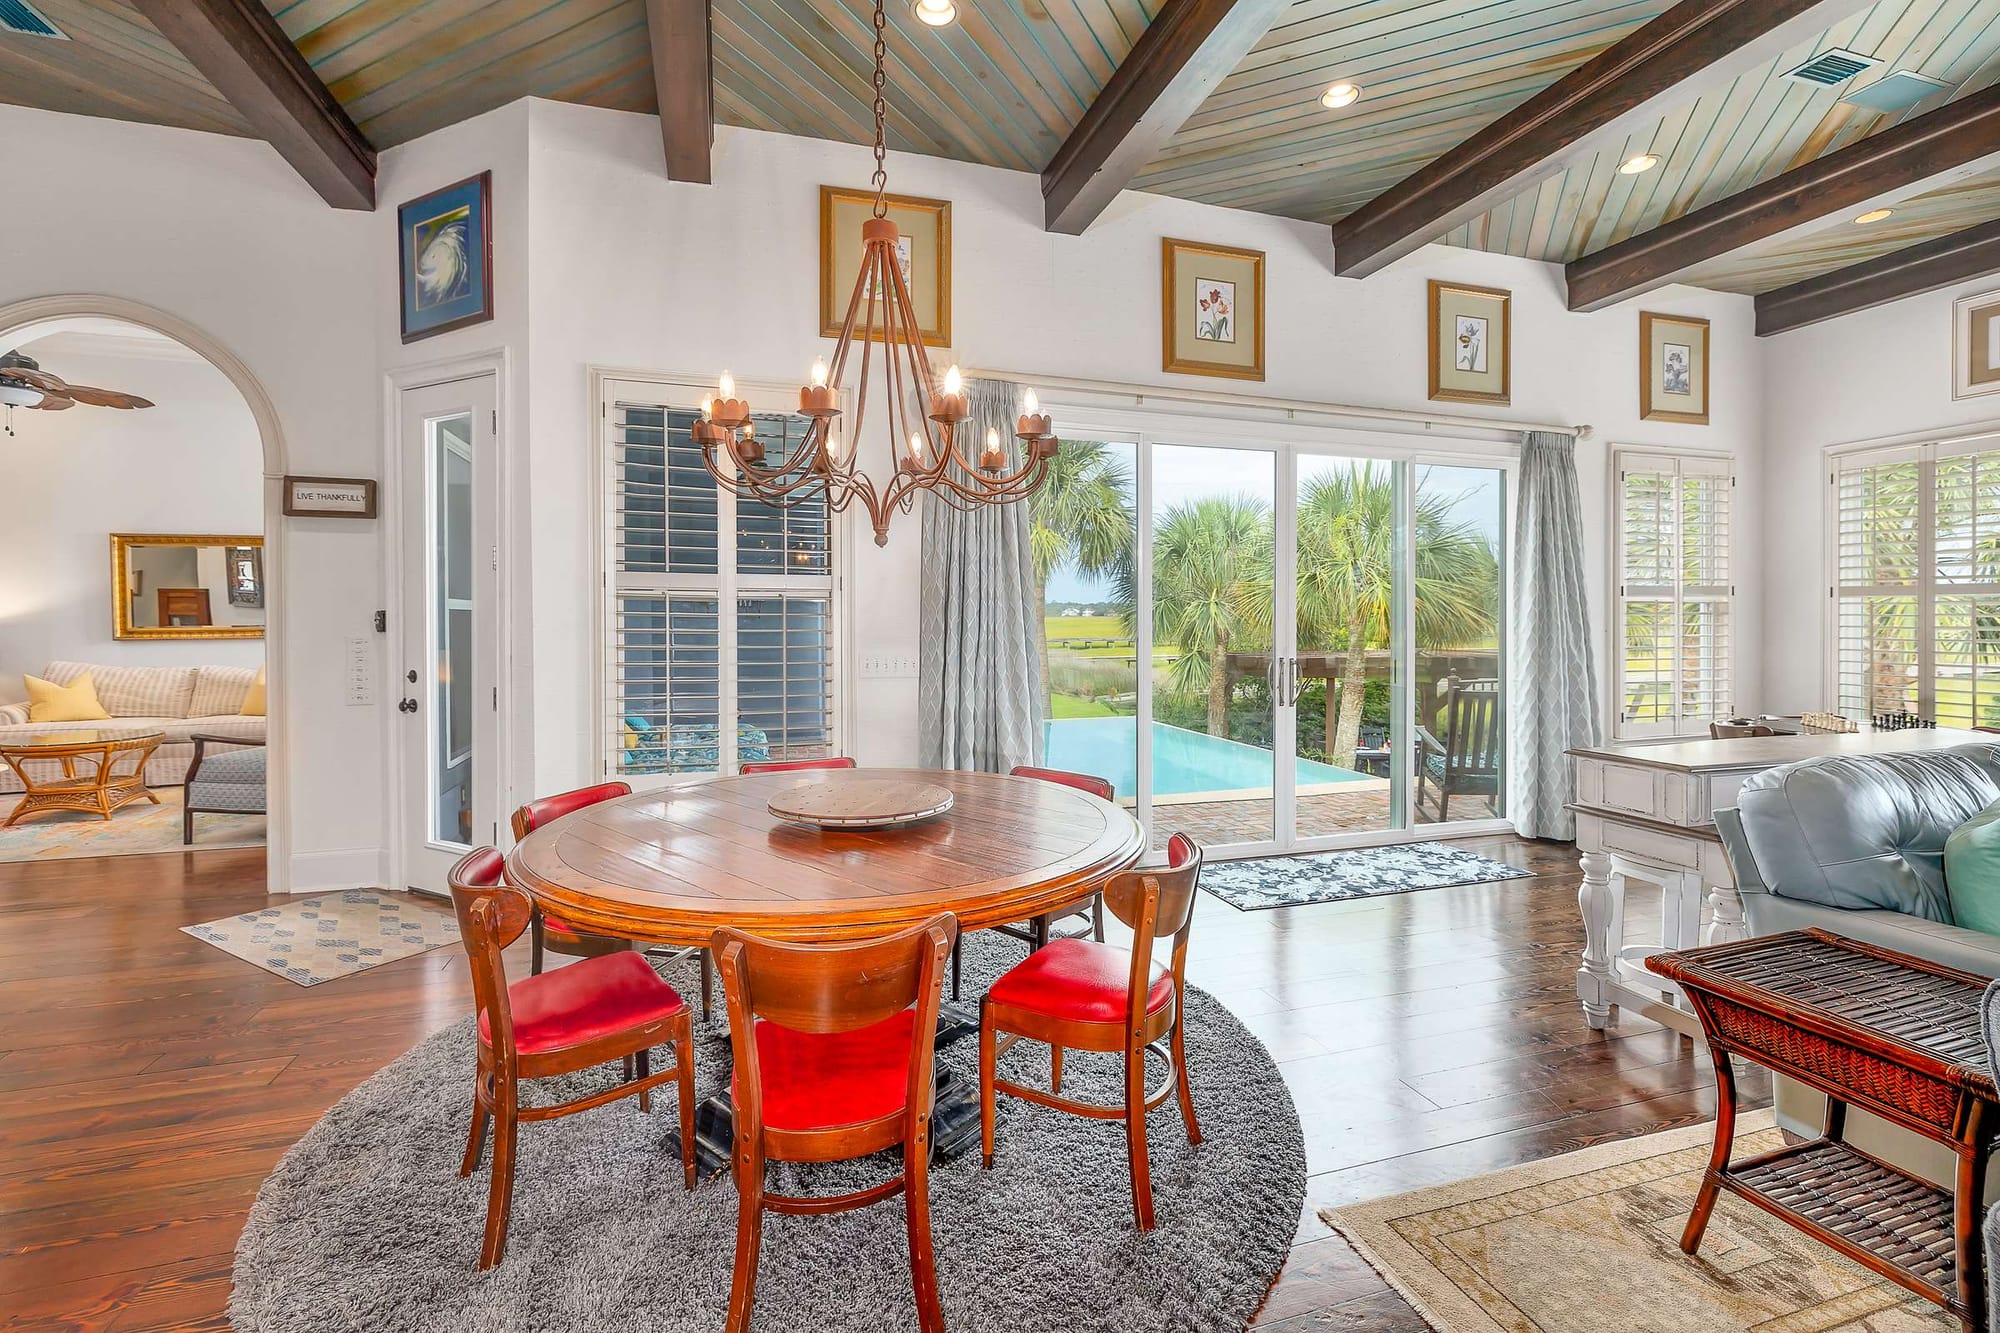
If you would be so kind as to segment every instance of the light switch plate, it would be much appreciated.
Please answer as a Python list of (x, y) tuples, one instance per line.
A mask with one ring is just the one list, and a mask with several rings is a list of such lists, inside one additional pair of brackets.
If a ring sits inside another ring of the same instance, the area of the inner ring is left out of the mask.
[(912, 655), (863, 654), (860, 664), (860, 676), (865, 679), (914, 678), (919, 671), (918, 658)]
[(348, 706), (368, 706), (374, 703), (373, 659), (371, 642), (367, 637), (353, 636), (345, 639), (345, 683)]

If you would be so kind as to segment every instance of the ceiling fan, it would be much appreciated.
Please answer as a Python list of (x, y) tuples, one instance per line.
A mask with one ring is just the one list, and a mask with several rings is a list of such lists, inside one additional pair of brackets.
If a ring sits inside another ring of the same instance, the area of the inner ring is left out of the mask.
[(130, 410), (153, 407), (154, 403), (136, 395), (84, 385), (74, 385), (41, 370), (37, 361), (17, 351), (0, 354), (0, 403), (8, 408), (7, 434), (13, 434), (11, 415), (13, 407), (41, 410), (65, 410), (80, 404)]

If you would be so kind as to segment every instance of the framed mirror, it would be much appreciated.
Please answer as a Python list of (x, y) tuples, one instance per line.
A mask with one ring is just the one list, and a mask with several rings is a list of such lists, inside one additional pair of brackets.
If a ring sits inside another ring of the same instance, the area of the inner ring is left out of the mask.
[(111, 539), (111, 588), (115, 638), (122, 640), (260, 638), (264, 637), (266, 592), (263, 568), (263, 536), (256, 535), (112, 534)]

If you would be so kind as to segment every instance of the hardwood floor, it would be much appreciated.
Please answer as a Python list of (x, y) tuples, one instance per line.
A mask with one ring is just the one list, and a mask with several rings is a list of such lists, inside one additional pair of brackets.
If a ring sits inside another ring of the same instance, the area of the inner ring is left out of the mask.
[[(0, 864), (0, 1330), (224, 1330), (232, 1248), (258, 1185), (287, 1147), (339, 1096), (421, 1037), (466, 1013), (471, 987), (461, 952), (441, 949), (308, 990), (262, 972), (180, 932), (181, 926), (265, 905), (262, 851)], [(1272, 1049), (1298, 1102), (1313, 1173), (1293, 1255), (1258, 1320), (1265, 1333), (1350, 1329), (1405, 1333), (1424, 1324), (1318, 1217), (1317, 1210), (1709, 1118), (1715, 1097), (1708, 1062), (1696, 1045), (1637, 1018), (1596, 1034), (1583, 1024), (1572, 989), (1580, 941), (1572, 849), (1508, 838), (1466, 840), (1465, 847), (1537, 870), (1537, 878), (1295, 909), (1242, 914), (1204, 895), (1190, 950), (1190, 979), (1221, 997)], [(1768, 1080), (1745, 1077), (1746, 1102), (1769, 1100)], [(1628, 920), (1643, 921), (1647, 907), (1635, 890)]]

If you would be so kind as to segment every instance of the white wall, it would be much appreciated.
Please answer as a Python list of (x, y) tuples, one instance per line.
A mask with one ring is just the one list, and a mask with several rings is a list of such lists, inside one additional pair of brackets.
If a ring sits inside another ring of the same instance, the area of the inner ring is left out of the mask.
[[(114, 638), (108, 535), (112, 532), (259, 534), (264, 526), (261, 447), (251, 412), (224, 375), (176, 344), (70, 334), (28, 343), (21, 350), (67, 381), (135, 393), (156, 403), (151, 409), (127, 411), (82, 406), (62, 412), (14, 411), (15, 436), (4, 439), (6, 481), (15, 498), (0, 534), (0, 697), (23, 698), (20, 678), (58, 659), (123, 665), (256, 664), (263, 660), (263, 644), (254, 640), (120, 642)], [(228, 613), (225, 599), (213, 609), (219, 621)]]
[(1952, 303), (1959, 297), (1995, 286), (1990, 277), (1765, 339), (1767, 386), (1765, 402), (1766, 483), (1771, 500), (1761, 514), (1766, 607), (1764, 691), (1769, 708), (1791, 712), (1832, 706), (1825, 690), (1827, 594), (1824, 451), (1830, 446), (1937, 431), (1963, 433), (1966, 428), (2000, 424), (2000, 397), (1951, 399)]
[[(1737, 454), (1743, 513), (1759, 506), (1760, 356), (1747, 299), (1676, 288), (1646, 298), (1644, 308), (1713, 319), (1712, 426), (1677, 426), (1637, 420), (1638, 305), (1585, 316), (1566, 312), (1556, 267), (1435, 246), (1364, 282), (1333, 277), (1324, 228), (1129, 192), (1082, 238), (1045, 233), (1038, 177), (925, 157), (891, 155), (891, 189), (952, 200), (955, 357), (967, 367), (1154, 383), (1411, 409), (1426, 409), (1426, 279), (1447, 278), (1510, 288), (1515, 294), (1514, 420), (1592, 424), (1597, 434), (1578, 451), (1583, 499), (1597, 541), (1589, 555), (1595, 624), (1604, 627), (1609, 555), (1603, 548), (1608, 447), (1618, 444), (1700, 448)], [(796, 382), (830, 343), (817, 336), (818, 186), (866, 184), (872, 164), (865, 148), (743, 130), (718, 130), (712, 187), (667, 182), (654, 118), (532, 101), (532, 387), (538, 780), (550, 786), (591, 777), (591, 608), (597, 564), (586, 521), (593, 492), (588, 371), (593, 365)], [(1159, 264), (1163, 235), (1267, 250), (1268, 380), (1262, 386), (1163, 374), (1159, 367)], [(899, 516), (886, 550), (856, 542), (857, 630), (870, 652), (916, 655), (918, 521)], [(914, 761), (917, 728), (909, 680), (858, 681), (847, 745), (862, 762)], [(1754, 545), (1741, 550), (1744, 624), (1760, 617)], [(1761, 674), (1756, 641), (1746, 634), (1738, 673), (1752, 690)]]
[[(373, 279), (379, 236), (371, 216), (328, 208), (266, 144), (212, 135), (0, 105), (0, 163), (11, 186), (0, 214), (0, 304), (40, 296), (87, 292), (138, 301), (194, 324), (244, 361), (275, 405), (284, 433), (285, 455), (266, 464), (309, 475), (376, 476), (381, 465), (376, 318), (387, 295)], [(380, 711), (345, 705), (342, 639), (372, 633), (372, 614), (380, 604), (379, 524), (327, 519), (287, 519), (279, 615), (286, 638), (284, 694), (294, 887), (381, 883), (384, 818)], [(11, 505), (42, 502), (41, 495), (9, 488)], [(14, 571), (0, 567), (0, 597), (14, 584)]]

